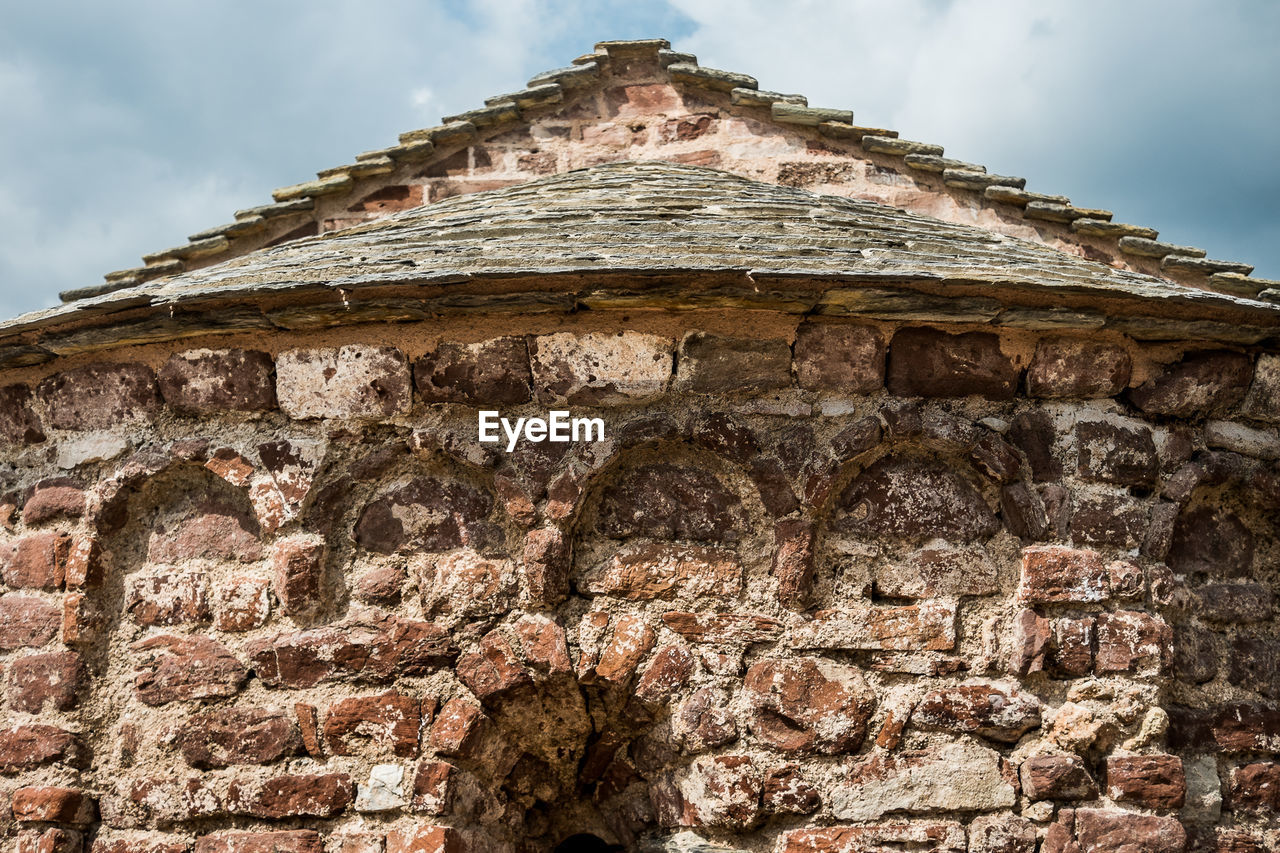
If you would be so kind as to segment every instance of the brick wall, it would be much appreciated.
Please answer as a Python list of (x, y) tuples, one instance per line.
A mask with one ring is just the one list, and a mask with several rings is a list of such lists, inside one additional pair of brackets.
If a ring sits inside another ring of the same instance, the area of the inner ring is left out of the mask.
[[(1127, 340), (806, 320), (775, 323), (771, 334), (736, 337), (692, 311), (661, 324), (599, 312), (589, 320), (513, 318), (488, 338), (465, 324), (406, 325), (278, 347), (227, 337), (215, 348), (126, 350), (116, 359), (50, 364), (0, 377), (0, 582), (0, 838), (25, 853), (383, 853), (546, 850), (578, 831), (631, 847), (647, 839), (692, 851), (686, 831), (729, 848), (756, 851), (1265, 851), (1280, 845), (1280, 664), (1274, 606), (1280, 500), (1280, 358), (1271, 354)], [(602, 444), (523, 444), (513, 452), (475, 441), (477, 408), (530, 416), (558, 406), (606, 420)]]

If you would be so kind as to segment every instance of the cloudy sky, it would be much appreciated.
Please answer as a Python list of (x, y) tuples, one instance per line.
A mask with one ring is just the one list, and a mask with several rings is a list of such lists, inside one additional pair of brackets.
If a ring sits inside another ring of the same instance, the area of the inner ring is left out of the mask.
[(230, 220), (234, 210), (269, 201), (270, 189), (308, 179), (319, 169), (349, 162), (355, 153), (393, 143), (398, 133), (481, 104), (484, 97), (518, 88), (535, 72), (564, 65), (601, 39), (664, 36), (708, 66), (750, 73), (767, 89), (805, 93), (813, 105), (853, 109), (858, 123), (896, 128), (905, 137), (946, 145), (948, 155), (1028, 178), (1029, 190), (1070, 195), (1077, 204), (1113, 209), (1118, 220), (1159, 228), (1163, 239), (1207, 248), (1210, 256), (1254, 263), (1259, 277), (1280, 279), (1280, 4), (1272, 0), (1041, 0), (666, 0), (474, 0), (470, 2), (261, 0), (136, 0), (7, 2), (0, 31), (0, 315), (7, 317), (57, 303), (57, 291), (98, 283), (105, 271), (138, 265), (140, 254), (183, 243), (187, 234)]

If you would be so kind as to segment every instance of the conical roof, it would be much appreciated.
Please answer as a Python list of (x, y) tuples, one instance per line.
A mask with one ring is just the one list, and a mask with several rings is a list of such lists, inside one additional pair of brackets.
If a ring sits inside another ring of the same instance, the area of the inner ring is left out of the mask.
[(1280, 329), (1280, 305), (1196, 288), (1082, 259), (1046, 246), (865, 201), (777, 186), (712, 169), (664, 162), (624, 162), (597, 166), (415, 208), (358, 226), (259, 250), (205, 268), (86, 299), (0, 325), (0, 361), (12, 364), (118, 344), (249, 329), (293, 329), (385, 320), (413, 320), (443, 311), (726, 306), (1036, 328), (1112, 328), (1142, 338), (1202, 337), (1244, 343), (1264, 342)]

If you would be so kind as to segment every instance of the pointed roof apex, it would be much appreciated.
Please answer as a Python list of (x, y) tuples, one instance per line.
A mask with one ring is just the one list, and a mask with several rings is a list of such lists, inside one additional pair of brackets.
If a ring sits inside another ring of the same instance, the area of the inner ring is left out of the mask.
[(1073, 204), (1064, 196), (1027, 190), (1027, 180), (944, 156), (943, 146), (901, 139), (895, 131), (855, 125), (852, 110), (810, 106), (805, 96), (762, 90), (750, 75), (700, 66), (694, 55), (673, 50), (666, 39), (606, 40), (569, 65), (532, 76), (524, 89), (488, 98), (481, 107), (444, 118), (441, 125), (402, 133), (396, 145), (361, 153), (349, 164), (321, 170), (314, 179), (275, 190), (272, 203), (237, 212), (232, 222), (193, 234), (188, 244), (147, 254), (141, 267), (109, 273), (104, 284), (64, 293), (67, 302), (197, 269), (283, 242), (353, 225), (453, 195), (524, 182), (541, 175), (612, 160), (659, 159), (708, 165), (771, 182), (886, 203), (954, 222), (968, 222), (1113, 266), (1204, 289), (1280, 302), (1280, 282), (1252, 279), (1249, 264), (1209, 259), (1201, 249), (1158, 240), (1156, 230), (1112, 221), (1112, 211)]

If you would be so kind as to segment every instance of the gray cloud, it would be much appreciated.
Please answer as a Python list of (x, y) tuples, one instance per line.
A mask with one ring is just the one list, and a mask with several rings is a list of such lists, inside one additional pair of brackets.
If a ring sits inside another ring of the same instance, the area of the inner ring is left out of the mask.
[(817, 105), (851, 107), (858, 120), (947, 145), (948, 154), (1028, 177), (1030, 189), (1069, 194), (1080, 204), (1112, 208), (1120, 219), (1159, 228), (1167, 239), (1203, 246), (1214, 256), (1255, 262), (1260, 276), (1280, 278), (1280, 169), (1273, 156), (1279, 148), (1280, 6), (1265, 1), (1224, 4), (1129, 2), (804, 2), (693, 0), (652, 3), (528, 0), (424, 4), (403, 0), (361, 5), (333, 2), (195, 4), (130, 0), (112, 4), (53, 2), (11, 7), (0, 39), (0, 314), (8, 316), (56, 303), (56, 291), (96, 283), (104, 271), (136, 265), (142, 253), (182, 243), (188, 233), (229, 220), (235, 209), (265, 202), (270, 190), (394, 141), (397, 133), (477, 105), (488, 95), (516, 88), (537, 71), (564, 64), (602, 38), (665, 35), (709, 65), (754, 73), (767, 88), (804, 92)]

